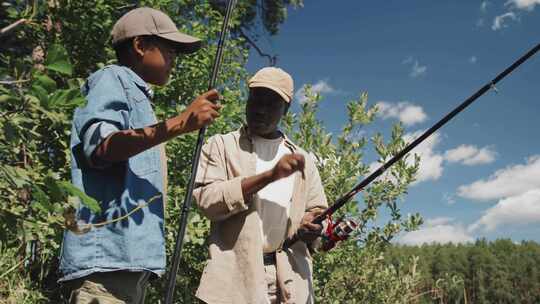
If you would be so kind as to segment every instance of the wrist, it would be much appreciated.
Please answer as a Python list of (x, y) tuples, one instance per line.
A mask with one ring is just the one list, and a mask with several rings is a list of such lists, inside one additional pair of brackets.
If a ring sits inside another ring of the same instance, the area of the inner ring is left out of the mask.
[(266, 184), (268, 184), (277, 180), (277, 175), (274, 169), (271, 169), (263, 173), (263, 180), (264, 180)]
[(185, 112), (183, 112), (176, 116), (171, 118), (166, 121), (168, 133), (173, 137), (186, 133), (185, 126), (185, 120), (186, 122), (185, 116)]

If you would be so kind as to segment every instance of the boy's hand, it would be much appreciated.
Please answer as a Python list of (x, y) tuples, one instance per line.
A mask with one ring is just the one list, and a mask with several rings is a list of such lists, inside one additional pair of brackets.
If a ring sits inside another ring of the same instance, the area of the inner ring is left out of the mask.
[(276, 181), (277, 180), (287, 177), (297, 171), (301, 171), (303, 172), (305, 164), (305, 160), (303, 155), (299, 154), (289, 154), (283, 156), (274, 167), (272, 170), (272, 180)]
[(223, 107), (219, 104), (214, 102), (219, 100), (220, 96), (218, 92), (214, 89), (206, 92), (196, 98), (187, 108), (187, 109), (180, 115), (184, 117), (184, 122), (183, 133), (190, 132), (199, 129), (212, 123), (219, 115), (219, 110)]

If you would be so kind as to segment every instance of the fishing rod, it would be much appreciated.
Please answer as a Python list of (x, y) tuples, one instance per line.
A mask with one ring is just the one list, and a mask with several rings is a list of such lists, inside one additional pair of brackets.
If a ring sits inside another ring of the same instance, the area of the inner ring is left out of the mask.
[[(356, 195), (360, 192), (374, 180), (381, 175), (396, 162), (402, 158), (409, 152), (462, 111), (486, 92), (491, 89), (496, 89), (495, 85), (532, 56), (540, 50), (540, 43), (539, 43), (493, 79), (468, 98), (434, 125), (393, 157), (389, 161), (385, 163), (363, 180), (347, 193), (336, 200), (336, 202), (313, 220), (314, 224), (321, 224), (325, 219), (329, 217)], [(282, 248), (287, 249), (299, 240), (298, 234), (284, 241)]]
[[(187, 190), (185, 196), (180, 218), (179, 226), (173, 255), (172, 264), (167, 284), (167, 291), (165, 300), (165, 304), (172, 304), (176, 282), (176, 278), (182, 254), (181, 254), (189, 213), (191, 207), (192, 195), (202, 147), (203, 146), (206, 127), (204, 127), (199, 130), (196, 146), (192, 158), (192, 168)], [(236, 2), (236, 0), (229, 0), (227, 4), (225, 15), (217, 47), (216, 54), (208, 89), (209, 91), (215, 87), (219, 69), (223, 55), (223, 48), (227, 32), (230, 17)]]

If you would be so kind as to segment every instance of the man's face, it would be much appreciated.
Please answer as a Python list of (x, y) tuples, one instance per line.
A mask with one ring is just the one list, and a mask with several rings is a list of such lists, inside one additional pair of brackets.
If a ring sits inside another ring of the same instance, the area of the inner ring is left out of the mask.
[(261, 87), (257, 87), (255, 88), (250, 88), (250, 93), (246, 107), (246, 114), (247, 124), (250, 131), (251, 132), (262, 137), (266, 135), (270, 135), (276, 131), (281, 118), (285, 114), (287, 107), (286, 101), (278, 94), (272, 90)]
[(142, 57), (143, 79), (151, 84), (160, 85), (165, 85), (169, 78), (177, 56), (177, 51), (173, 43), (166, 40), (155, 37), (149, 37), (141, 41), (140, 48), (144, 55)]

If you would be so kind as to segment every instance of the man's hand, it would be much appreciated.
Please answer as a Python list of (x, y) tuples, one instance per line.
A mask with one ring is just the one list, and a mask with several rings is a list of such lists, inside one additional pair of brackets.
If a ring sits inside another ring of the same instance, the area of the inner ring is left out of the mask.
[(313, 242), (317, 237), (321, 236), (323, 227), (322, 224), (314, 224), (313, 221), (317, 216), (321, 215), (325, 211), (322, 209), (317, 209), (317, 210), (306, 212), (303, 217), (297, 232), (298, 237), (303, 241), (307, 243)]
[(222, 106), (214, 102), (220, 99), (220, 96), (216, 90), (214, 89), (206, 92), (196, 98), (187, 108), (184, 112), (180, 114), (184, 122), (182, 130), (182, 133), (187, 133), (199, 129), (212, 123), (219, 115), (219, 111)]
[(242, 191), (245, 200), (248, 201), (251, 195), (258, 192), (269, 184), (275, 181), (289, 176), (297, 171), (303, 171), (305, 163), (305, 160), (303, 156), (299, 154), (290, 154), (283, 156), (273, 168), (262, 173), (242, 179), (241, 183)]
[(289, 176), (295, 172), (299, 171), (303, 172), (305, 165), (305, 159), (303, 155), (299, 154), (289, 154), (282, 157), (274, 167), (271, 172), (272, 178), (275, 181)]

